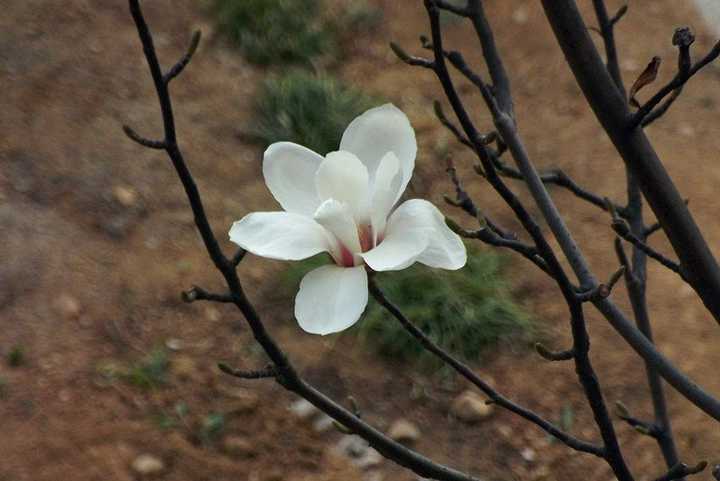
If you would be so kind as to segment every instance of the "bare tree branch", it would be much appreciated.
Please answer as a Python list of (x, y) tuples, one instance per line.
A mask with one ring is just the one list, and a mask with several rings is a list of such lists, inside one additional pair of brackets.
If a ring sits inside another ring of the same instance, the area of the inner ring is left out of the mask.
[[(589, 343), (581, 302), (577, 300), (574, 290), (544, 237), (522, 206), (516, 204), (514, 211), (523, 225), (531, 236), (554, 276), (569, 308), (574, 346), (576, 372), (604, 441), (605, 458), (620, 481), (629, 481), (633, 479), (622, 456), (614, 429), (599, 384), (588, 355)], [(570, 244), (574, 244), (556, 210), (554, 219), (546, 211), (555, 209), (551, 201), (543, 203), (537, 195), (549, 198), (539, 177), (530, 163), (518, 138), (511, 112), (501, 111), (500, 105), (479, 76), (468, 68), (458, 52), (450, 52), (447, 57), (450, 62), (478, 87), (493, 117), (496, 127), (524, 175), (530, 190), (564, 251)], [(477, 131), (464, 108), (447, 69), (437, 6), (433, 0), (424, 0), (430, 21), (436, 73), (468, 139), (478, 139)], [(474, 23), (486, 27), (479, 35), (489, 69), (505, 72), (492, 39), (492, 33), (481, 9), (476, 9), (473, 14), (484, 17), (475, 19)], [(475, 145), (490, 183), (502, 194), (507, 189), (497, 175), (484, 145)], [(512, 109), (512, 101), (510, 97), (504, 101), (504, 108)], [(518, 202), (513, 195), (502, 197), (513, 207), (508, 200)], [(576, 246), (573, 254), (582, 261), (582, 256)], [(510, 96), (509, 83), (500, 86)], [(553, 228), (552, 223), (559, 223), (564, 230)], [(573, 269), (583, 267), (579, 261)], [(574, 260), (565, 252), (572, 265)], [(584, 267), (590, 278), (589, 271)]]
[(706, 468), (708, 463), (705, 461), (700, 461), (697, 465), (693, 466), (689, 466), (683, 463), (679, 463), (674, 466), (664, 475), (656, 479), (655, 481), (668, 481), (677, 480), (689, 475), (693, 475), (702, 472)]
[(500, 394), (473, 372), (469, 367), (458, 360), (440, 347), (408, 319), (404, 315), (397, 306), (388, 299), (376, 283), (373, 277), (369, 279), (369, 289), (374, 298), (398, 320), (405, 330), (418, 340), (425, 349), (436, 356), (482, 391), (496, 404), (520, 416), (533, 423), (573, 449), (600, 457), (604, 456), (603, 448), (599, 446), (580, 440), (563, 431), (530, 410), (514, 403)]
[[(694, 40), (691, 32), (686, 28), (677, 29), (673, 37), (673, 42), (678, 48), (678, 72), (671, 81), (664, 86), (634, 114), (632, 116), (629, 122), (628, 128), (633, 129), (640, 125), (643, 121), (663, 99), (675, 91), (682, 88), (694, 75), (707, 65), (712, 62), (720, 56), (720, 42), (717, 42), (711, 50), (700, 60), (691, 66), (689, 49)], [(666, 111), (674, 100), (672, 97), (668, 105), (664, 106), (662, 112)], [(663, 113), (659, 113), (655, 118), (659, 117)]]
[(233, 303), (234, 300), (231, 294), (220, 294), (208, 292), (204, 289), (194, 285), (191, 289), (182, 292), (181, 296), (183, 301), (187, 303), (191, 303), (197, 301), (209, 301), (221, 303)]
[[(720, 268), (676, 187), (641, 129), (631, 129), (628, 120), (630, 116), (625, 100), (618, 92), (586, 30), (583, 20), (573, 0), (542, 0), (543, 7), (557, 39), (574, 74), (591, 107), (617, 149), (638, 180), (644, 195), (665, 231), (685, 271), (690, 283), (716, 320), (720, 319)], [(693, 69), (710, 62), (700, 61)], [(720, 43), (717, 48), (720, 55)]]

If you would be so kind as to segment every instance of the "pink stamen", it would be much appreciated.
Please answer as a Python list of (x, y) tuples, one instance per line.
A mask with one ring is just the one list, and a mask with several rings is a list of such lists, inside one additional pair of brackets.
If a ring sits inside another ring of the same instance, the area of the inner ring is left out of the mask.
[(351, 251), (343, 245), (340, 245), (340, 262), (341, 266), (346, 267), (354, 267), (354, 257)]
[(370, 250), (374, 247), (373, 242), (373, 237), (372, 230), (371, 226), (367, 225), (359, 228), (358, 233), (362, 252), (366, 252)]

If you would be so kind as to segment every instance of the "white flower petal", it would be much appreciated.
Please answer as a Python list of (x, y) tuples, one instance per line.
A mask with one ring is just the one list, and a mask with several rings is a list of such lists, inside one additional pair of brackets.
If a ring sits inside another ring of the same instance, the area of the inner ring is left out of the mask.
[[(332, 254), (336, 261), (340, 264), (347, 265), (353, 261), (352, 254), (361, 252), (361, 247), (356, 224), (353, 218), (352, 213), (347, 204), (338, 201), (334, 199), (328, 199), (318, 208), (313, 218), (327, 230), (340, 242), (341, 246), (334, 246)], [(343, 246), (347, 251), (344, 256), (342, 248)], [(349, 255), (348, 260), (344, 257)]]
[(331, 198), (348, 204), (357, 220), (363, 220), (368, 215), (369, 205), (369, 181), (367, 168), (354, 154), (342, 151), (336, 151), (328, 154), (318, 169), (315, 176), (315, 182), (319, 198), (322, 202)]
[(267, 186), (275, 198), (285, 211), (311, 216), (320, 204), (315, 187), (315, 174), (324, 159), (318, 154), (302, 146), (289, 142), (278, 142), (270, 145), (264, 153), (263, 162), (263, 173)]
[(402, 193), (400, 190), (400, 184), (402, 180), (402, 175), (397, 157), (393, 152), (388, 152), (382, 159), (378, 167), (372, 188), (373, 190), (371, 205), (371, 217), (373, 232), (376, 237), (384, 232), (388, 215)]
[(392, 104), (386, 104), (367, 111), (353, 120), (343, 134), (340, 145), (340, 150), (348, 151), (356, 154), (367, 167), (373, 180), (381, 160), (387, 152), (394, 152), (399, 160), (402, 173), (402, 181), (400, 185), (400, 193), (404, 191), (412, 175), (417, 151), (417, 145), (414, 131), (406, 115)]
[(283, 212), (259, 212), (249, 214), (233, 224), (229, 232), (230, 240), (253, 254), (267, 258), (283, 260), (299, 260), (307, 258), (330, 249), (325, 229), (313, 219), (299, 214)]
[(428, 248), (429, 234), (433, 227), (423, 213), (418, 214), (409, 201), (400, 205), (389, 218), (384, 237), (375, 248), (361, 255), (365, 261), (373, 270), (380, 271), (401, 270), (411, 265)]
[(424, 224), (431, 227), (428, 231), (428, 247), (415, 260), (431, 267), (452, 270), (460, 269), (466, 264), (467, 254), (465, 246), (460, 237), (447, 226), (444, 216), (435, 205), (425, 200), (413, 199), (405, 202), (397, 210), (404, 208), (407, 212), (412, 212), (414, 216)]
[(364, 266), (349, 268), (340, 267), (335, 265), (326, 265), (310, 272), (302, 279), (295, 303), (295, 315), (301, 328), (310, 333), (324, 335), (341, 331), (353, 325), (359, 319), (367, 304), (368, 298), (368, 285), (367, 276)]

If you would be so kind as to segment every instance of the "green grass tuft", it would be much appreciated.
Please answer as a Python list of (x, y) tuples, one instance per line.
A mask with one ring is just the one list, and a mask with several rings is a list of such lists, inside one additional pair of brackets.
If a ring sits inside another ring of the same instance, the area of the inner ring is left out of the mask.
[(293, 71), (283, 76), (266, 81), (262, 87), (255, 108), (256, 114), (252, 134), (268, 145), (278, 141), (291, 141), (312, 149), (322, 155), (337, 149), (343, 132), (352, 119), (371, 107), (382, 102), (356, 90), (343, 85), (336, 80), (299, 71)]
[(168, 353), (163, 349), (156, 349), (146, 357), (132, 365), (126, 372), (122, 373), (123, 377), (127, 382), (143, 389), (155, 389), (167, 383), (168, 379), (169, 362)]
[(10, 367), (19, 367), (24, 364), (26, 360), (25, 351), (24, 347), (20, 345), (14, 345), (11, 349), (7, 354), (6, 358), (7, 362)]
[(214, 11), (218, 24), (218, 28), (240, 47), (244, 55), (250, 62), (262, 65), (273, 64), (302, 63), (309, 64), (313, 58), (323, 55), (333, 55), (337, 49), (336, 41), (329, 25), (322, 18), (322, 3), (318, 0), (214, 0)]
[(198, 437), (203, 445), (208, 445), (219, 438), (225, 430), (226, 423), (226, 419), (224, 415), (220, 413), (210, 413), (204, 417), (199, 428)]
[[(477, 360), (487, 349), (502, 343), (517, 342), (527, 346), (535, 333), (533, 324), (527, 314), (512, 297), (507, 283), (503, 276), (503, 257), (491, 251), (472, 251), (468, 250), (468, 263), (462, 270), (452, 272), (428, 268), (417, 264), (405, 270), (377, 274), (377, 281), (390, 300), (399, 306), (408, 317), (437, 343), (455, 355), (469, 361)], [(356, 326), (350, 332), (382, 354), (396, 359), (421, 361), (433, 365), (438, 365), (434, 357), (422, 348), (389, 313), (371, 299), (367, 310)], [(295, 289), (303, 275), (312, 269), (329, 262), (327, 256), (321, 255), (293, 265), (287, 272), (287, 283)]]

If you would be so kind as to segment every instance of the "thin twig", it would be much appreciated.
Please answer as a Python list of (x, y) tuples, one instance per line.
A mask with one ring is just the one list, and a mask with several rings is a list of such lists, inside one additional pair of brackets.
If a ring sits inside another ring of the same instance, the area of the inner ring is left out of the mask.
[(390, 48), (400, 60), (407, 64), (411, 66), (418, 66), (430, 69), (434, 69), (434, 64), (431, 60), (420, 57), (410, 55), (403, 50), (398, 44), (394, 42), (390, 42)]
[(614, 287), (622, 276), (626, 269), (625, 265), (621, 265), (610, 277), (607, 283), (602, 283), (590, 289), (577, 294), (577, 299), (583, 302), (595, 301), (609, 297)]
[(671, 481), (680, 479), (686, 476), (697, 474), (705, 470), (708, 464), (706, 461), (702, 461), (694, 466), (689, 466), (684, 463), (679, 463), (674, 466), (664, 475), (656, 479), (655, 481)]
[(527, 408), (521, 407), (500, 394), (478, 376), (466, 365), (441, 348), (407, 318), (396, 305), (389, 300), (378, 286), (373, 277), (369, 278), (369, 290), (378, 303), (384, 307), (402, 326), (411, 335), (428, 351), (436, 356), (477, 387), (489, 397), (492, 402), (514, 413), (535, 424), (573, 449), (595, 455), (600, 457), (604, 456), (602, 447), (580, 440), (565, 432)]
[(644, 421), (632, 416), (626, 406), (622, 402), (618, 401), (616, 403), (616, 413), (619, 418), (638, 431), (639, 433), (658, 439), (660, 433), (658, 426), (651, 422)]
[(207, 301), (223, 303), (233, 303), (234, 300), (231, 294), (220, 294), (209, 292), (202, 288), (194, 285), (191, 289), (182, 292), (181, 295), (183, 302), (190, 303), (197, 301)]
[(197, 49), (198, 46), (201, 39), (201, 31), (199, 30), (194, 32), (188, 49), (181, 59), (164, 75), (165, 82), (168, 83), (180, 74), (190, 62)]
[(534, 346), (537, 353), (546, 360), (555, 362), (558, 361), (564, 361), (573, 359), (575, 355), (574, 349), (570, 349), (559, 351), (554, 351), (550, 350), (542, 344), (538, 342)]
[(233, 256), (231, 260), (231, 264), (235, 267), (237, 267), (242, 261), (247, 253), (246, 249), (240, 248), (239, 248)]
[(649, 257), (655, 260), (665, 267), (679, 275), (682, 279), (687, 280), (680, 264), (671, 260), (648, 245), (631, 232), (629, 227), (625, 221), (621, 219), (617, 219), (611, 223), (613, 229), (619, 236), (639, 249)]
[(232, 376), (244, 379), (253, 379), (276, 378), (278, 374), (276, 368), (271, 365), (259, 370), (242, 370), (231, 367), (224, 363), (218, 363), (217, 366), (222, 372)]
[[(720, 40), (713, 47), (703, 58), (688, 68), (679, 70), (672, 80), (664, 86), (634, 114), (633, 114), (628, 123), (628, 128), (633, 129), (640, 125), (645, 117), (666, 97), (675, 90), (682, 87), (686, 83), (700, 70), (720, 56)], [(681, 49), (679, 55), (683, 56), (683, 50)], [(689, 56), (689, 52), (685, 55)]]
[(123, 125), (123, 131), (126, 135), (126, 136), (140, 145), (149, 148), (153, 149), (162, 150), (166, 149), (166, 143), (162, 140), (155, 140), (149, 139), (144, 137), (139, 134), (128, 125)]
[(603, 39), (606, 55), (606, 66), (614, 82), (616, 87), (624, 97), (625, 93), (614, 37), (614, 26), (622, 17), (627, 11), (627, 5), (621, 7), (613, 17), (609, 19), (604, 0), (593, 0), (593, 4), (600, 27), (600, 32)]

